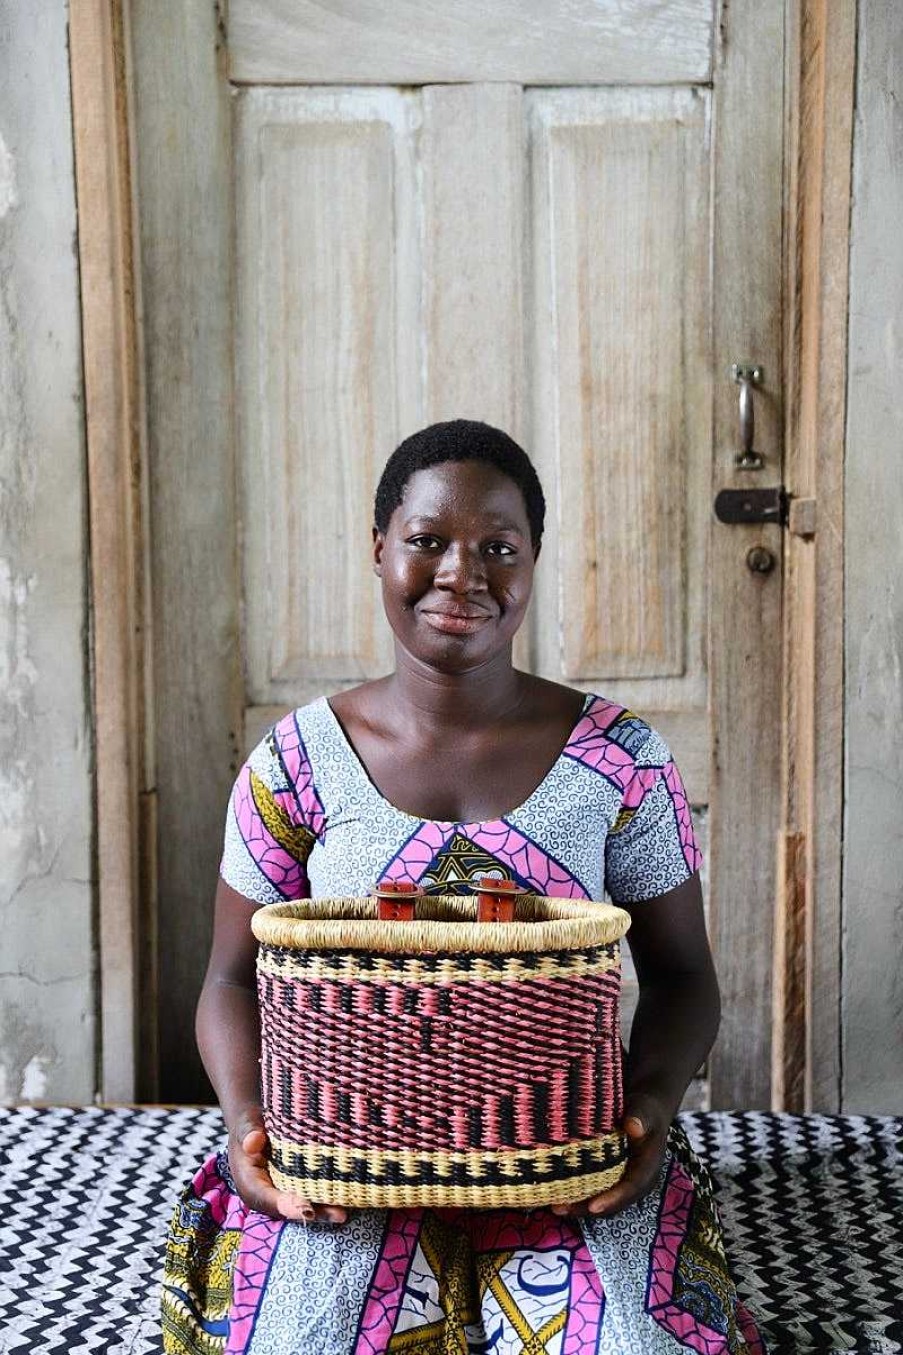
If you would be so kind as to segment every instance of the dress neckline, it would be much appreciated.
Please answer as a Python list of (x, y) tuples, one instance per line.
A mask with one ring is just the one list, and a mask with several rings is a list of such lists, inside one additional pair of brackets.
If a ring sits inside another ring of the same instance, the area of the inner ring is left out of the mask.
[(414, 823), (433, 825), (441, 828), (494, 825), (503, 823), (515, 815), (527, 809), (540, 794), (563, 760), (579, 726), (596, 696), (592, 693), (587, 693), (575, 720), (568, 733), (566, 740), (551, 766), (527, 797), (517, 805), (490, 819), (480, 820), (438, 820), (414, 814), (397, 806), (384, 795), (376, 785), (325, 695), (317, 700), (324, 711), (336, 737), (361, 782), (372, 797), (396, 814)]

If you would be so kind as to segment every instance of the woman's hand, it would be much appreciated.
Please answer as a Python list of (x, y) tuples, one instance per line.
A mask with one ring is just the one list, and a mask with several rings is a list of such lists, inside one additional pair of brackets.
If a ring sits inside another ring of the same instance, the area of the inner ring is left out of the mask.
[(615, 1215), (641, 1199), (655, 1186), (664, 1157), (670, 1119), (663, 1103), (648, 1093), (640, 1093), (627, 1098), (621, 1128), (628, 1141), (628, 1159), (624, 1174), (613, 1187), (595, 1196), (577, 1203), (552, 1206), (552, 1212), (559, 1215), (605, 1217)]
[(308, 1223), (316, 1221), (335, 1223), (345, 1223), (348, 1217), (348, 1210), (339, 1206), (317, 1205), (302, 1197), (278, 1190), (274, 1185), (269, 1174), (267, 1162), (268, 1141), (260, 1109), (250, 1109), (240, 1116), (229, 1135), (229, 1160), (231, 1172), (239, 1195), (249, 1208), (272, 1218)]

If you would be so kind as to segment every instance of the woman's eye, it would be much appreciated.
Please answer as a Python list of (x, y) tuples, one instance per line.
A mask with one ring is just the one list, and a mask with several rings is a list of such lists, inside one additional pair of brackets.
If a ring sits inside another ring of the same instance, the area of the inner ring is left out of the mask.
[(421, 534), (409, 539), (409, 544), (418, 548), (427, 549), (434, 549), (441, 544), (438, 538), (428, 534)]
[(508, 556), (516, 554), (516, 548), (509, 543), (503, 541), (491, 542), (487, 548), (489, 553), (501, 556)]

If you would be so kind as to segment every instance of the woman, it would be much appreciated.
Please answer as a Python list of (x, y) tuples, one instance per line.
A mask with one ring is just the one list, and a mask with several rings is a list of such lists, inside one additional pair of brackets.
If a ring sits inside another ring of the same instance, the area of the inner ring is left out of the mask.
[[(712, 1045), (719, 1020), (719, 996), (704, 927), (698, 852), (680, 777), (661, 738), (632, 713), (607, 701), (518, 671), (512, 666), (512, 642), (528, 605), (545, 516), (542, 489), (526, 454), (506, 435), (483, 424), (460, 421), (430, 427), (401, 443), (384, 470), (376, 495), (373, 560), (396, 645), (393, 674), (299, 709), (280, 721), (252, 754), (233, 788), (217, 895), (213, 952), (198, 1011), (198, 1041), (229, 1130), (228, 1151), (204, 1165), (176, 1208), (168, 1245), (163, 1307), (166, 1350), (266, 1355), (317, 1350), (322, 1355), (375, 1355), (382, 1351), (654, 1355), (686, 1348), (707, 1353), (761, 1351), (761, 1342), (729, 1279), (709, 1182), (673, 1119), (688, 1084)], [(468, 881), (489, 871), (548, 895), (601, 899), (604, 890), (631, 914), (630, 944), (641, 988), (625, 1069), (625, 1119), (630, 1161), (622, 1181), (602, 1194), (553, 1209), (348, 1211), (280, 1193), (269, 1179), (257, 1073), (259, 1033), (250, 914), (258, 904), (289, 898), (364, 894), (387, 873), (444, 893), (469, 891)]]

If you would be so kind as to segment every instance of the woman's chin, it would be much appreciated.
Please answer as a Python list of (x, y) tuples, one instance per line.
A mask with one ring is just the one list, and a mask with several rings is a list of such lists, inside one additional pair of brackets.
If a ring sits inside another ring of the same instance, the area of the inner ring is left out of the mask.
[(422, 636), (413, 642), (399, 641), (399, 646), (414, 664), (438, 672), (450, 675), (463, 675), (498, 664), (510, 665), (511, 655), (511, 641), (507, 638), (500, 643), (491, 646), (473, 643), (475, 637), (446, 635), (434, 632), (425, 640)]

